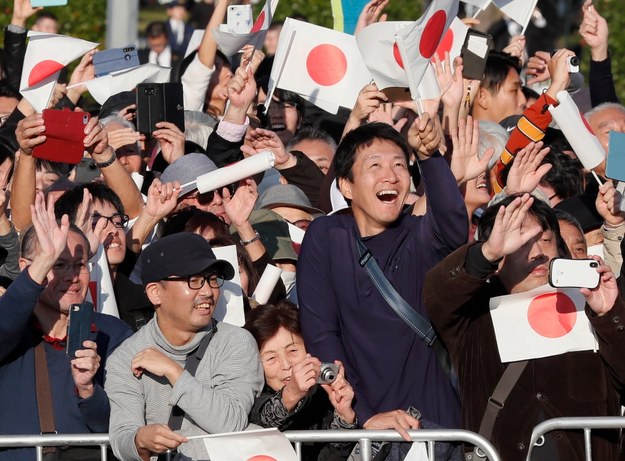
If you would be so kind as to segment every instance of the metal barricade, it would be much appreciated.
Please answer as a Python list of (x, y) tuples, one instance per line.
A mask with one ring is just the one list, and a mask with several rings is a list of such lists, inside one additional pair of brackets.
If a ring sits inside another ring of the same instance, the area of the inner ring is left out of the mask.
[[(294, 446), (299, 459), (301, 459), (301, 453), (302, 443), (310, 442), (314, 443), (337, 442), (359, 442), (362, 461), (371, 461), (371, 441), (403, 441), (402, 437), (394, 430), (323, 430), (311, 431), (287, 431), (283, 433)], [(36, 447), (37, 461), (42, 461), (42, 448), (50, 446), (101, 446), (101, 460), (107, 461), (107, 448), (109, 444), (109, 434), (75, 434), (71, 435), (49, 434), (47, 435), (20, 435), (0, 436), (0, 448)], [(434, 448), (436, 442), (463, 442), (479, 447), (485, 454), (488, 461), (500, 461), (500, 457), (490, 442), (478, 434), (469, 431), (444, 429), (438, 430), (425, 429), (421, 430), (410, 430), (409, 434), (415, 442), (426, 442), (430, 460), (434, 461)]]
[(526, 460), (530, 461), (532, 451), (535, 446), (541, 446), (544, 441), (544, 436), (548, 433), (557, 430), (577, 430), (582, 429), (584, 432), (585, 461), (592, 461), (591, 429), (618, 429), (625, 428), (625, 417), (561, 417), (547, 420), (535, 426), (533, 430)]

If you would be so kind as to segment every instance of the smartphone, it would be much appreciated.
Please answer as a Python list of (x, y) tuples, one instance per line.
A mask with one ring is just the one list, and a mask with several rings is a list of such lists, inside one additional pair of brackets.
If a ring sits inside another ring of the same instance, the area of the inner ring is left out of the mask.
[(63, 6), (67, 5), (68, 1), (69, 0), (31, 0), (31, 5), (33, 8), (36, 7), (57, 6)]
[(137, 129), (141, 134), (149, 134), (156, 130), (156, 123), (163, 121), (167, 121), (173, 123), (183, 132), (185, 131), (184, 116), (183, 92), (181, 83), (173, 83), (144, 83), (137, 85), (136, 97)]
[(579, 259), (555, 258), (550, 262), (549, 280), (549, 284), (556, 288), (568, 288), (573, 287), (594, 289), (599, 285), (600, 275), (596, 270), (599, 266), (599, 262), (593, 259)]
[(89, 157), (83, 157), (76, 167), (76, 172), (74, 182), (77, 184), (82, 184), (91, 183), (95, 179), (99, 177), (101, 173), (99, 168), (96, 166), (94, 161)]
[(139, 66), (140, 64), (137, 49), (133, 46), (130, 45), (123, 48), (114, 48), (97, 52), (93, 57), (93, 62), (95, 74), (95, 77), (101, 77), (117, 71), (128, 69)]
[(461, 51), (461, 55), (463, 59), (463, 78), (470, 79), (481, 80), (483, 77), (489, 50), (491, 46), (493, 39), (490, 35), (473, 29), (469, 29), (465, 38)]
[(89, 113), (85, 112), (78, 112), (67, 110), (46, 109), (42, 112), (45, 128), (45, 132), (46, 140), (41, 144), (35, 147), (32, 152), (33, 157), (58, 162), (73, 164), (78, 164), (83, 157), (84, 149), (83, 141), (85, 136), (84, 130), (91, 117)]
[(252, 4), (248, 4), (246, 5), (229, 5), (227, 11), (227, 23), (229, 31), (233, 33), (245, 34), (249, 33), (253, 25)]
[(83, 342), (91, 338), (91, 327), (93, 318), (94, 308), (92, 303), (86, 301), (80, 304), (74, 304), (70, 306), (69, 315), (69, 320), (67, 330), (67, 334), (66, 353), (71, 359), (75, 358), (75, 354), (77, 350), (83, 349)]
[(614, 131), (610, 131), (609, 136), (609, 148), (606, 160), (606, 175), (608, 178), (623, 182), (625, 181), (625, 134)]

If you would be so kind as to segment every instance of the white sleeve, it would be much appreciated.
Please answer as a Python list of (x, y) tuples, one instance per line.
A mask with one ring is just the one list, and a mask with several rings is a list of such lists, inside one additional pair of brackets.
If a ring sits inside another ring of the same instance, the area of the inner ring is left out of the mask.
[(187, 68), (181, 78), (183, 88), (184, 106), (185, 110), (201, 111), (203, 107), (206, 93), (210, 80), (215, 70), (215, 65), (211, 68), (206, 67), (200, 60), (197, 54)]

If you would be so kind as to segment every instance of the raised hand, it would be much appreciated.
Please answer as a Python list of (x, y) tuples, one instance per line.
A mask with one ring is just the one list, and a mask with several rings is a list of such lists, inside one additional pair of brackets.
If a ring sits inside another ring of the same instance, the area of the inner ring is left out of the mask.
[(522, 65), (524, 65), (525, 55), (526, 37), (521, 35), (511, 37), (510, 41), (507, 47), (504, 48), (503, 51), (511, 55), (516, 57), (520, 60)]
[(528, 61), (526, 74), (533, 77), (526, 82), (529, 85), (546, 81), (551, 78), (548, 65), (551, 60), (551, 56), (549, 52), (543, 51), (537, 51), (534, 56), (530, 57)]
[(155, 178), (148, 189), (147, 200), (143, 212), (150, 217), (154, 224), (167, 216), (175, 209), (180, 191), (180, 186), (179, 182), (162, 183), (159, 178)]
[(247, 156), (255, 155), (267, 150), (271, 151), (274, 155), (275, 159), (275, 163), (274, 167), (279, 170), (291, 167), (296, 164), (296, 158), (287, 151), (283, 143), (275, 132), (265, 129), (258, 128), (249, 131), (245, 138), (246, 144), (241, 147), (241, 151)]
[(382, 13), (384, 9), (388, 4), (390, 0), (372, 0), (366, 4), (360, 14), (355, 28), (354, 35), (356, 35), (364, 28), (376, 22), (385, 22), (387, 18), (387, 15)]
[(598, 194), (595, 203), (597, 211), (609, 226), (616, 227), (625, 223), (625, 213), (621, 211), (620, 206), (622, 198), (621, 194), (616, 189), (610, 181), (609, 181), (600, 186)]
[(87, 89), (86, 85), (82, 84), (82, 83), (95, 78), (95, 71), (93, 63), (93, 57), (98, 50), (94, 49), (87, 52), (82, 58), (80, 62), (72, 73), (68, 86), (68, 97), (72, 102), (77, 103), (80, 97)]
[(479, 122), (468, 115), (467, 121), (461, 120), (459, 128), (452, 132), (452, 140), (453, 150), (451, 160), (450, 167), (458, 184), (463, 184), (477, 177), (486, 171), (490, 159), (494, 153), (494, 148), (487, 149), (482, 158), (478, 158), (479, 132)]
[(13, 5), (13, 11), (11, 20), (11, 24), (24, 28), (26, 27), (27, 20), (37, 12), (43, 9), (43, 7), (32, 8), (30, 0), (14, 0)]
[(93, 379), (100, 366), (100, 357), (97, 352), (97, 344), (92, 341), (83, 341), (83, 349), (76, 350), (76, 357), (71, 360), (71, 373), (79, 395), (82, 398), (87, 398), (93, 395), (94, 389)]
[(410, 127), (408, 131), (407, 139), (409, 144), (417, 153), (420, 160), (424, 160), (430, 157), (439, 150), (443, 138), (440, 123), (437, 123), (437, 117), (432, 119), (426, 111), (420, 118), (416, 119)]
[(354, 423), (356, 416), (352, 406), (353, 399), (355, 394), (349, 382), (345, 379), (343, 363), (337, 359), (334, 363), (340, 367), (334, 382), (330, 384), (321, 384), (322, 388), (327, 392), (330, 401), (342, 421), (349, 423)]
[(490, 235), (482, 246), (482, 252), (485, 258), (493, 263), (500, 261), (503, 257), (512, 253), (520, 248), (533, 238), (542, 232), (541, 226), (537, 224), (531, 227), (523, 226), (525, 220), (529, 209), (533, 202), (534, 198), (529, 194), (525, 194), (521, 197), (518, 197), (507, 206), (500, 206)]
[(604, 61), (608, 56), (608, 42), (609, 30), (607, 22), (596, 10), (592, 0), (586, 0), (582, 7), (583, 19), (580, 25), (579, 30), (580, 35), (591, 49), (591, 58), (595, 61)]
[(174, 124), (170, 122), (162, 121), (155, 124), (157, 129), (152, 133), (153, 137), (158, 140), (163, 157), (168, 164), (172, 163), (176, 160), (184, 155), (184, 151), (185, 137), (183, 132)]
[(550, 147), (543, 148), (543, 142), (528, 144), (525, 148), (518, 152), (509, 171), (505, 189), (507, 194), (520, 193), (531, 193), (538, 185), (543, 176), (551, 169), (552, 165), (548, 164), (540, 165), (550, 150)]
[(619, 294), (618, 288), (615, 275), (600, 257), (595, 255), (590, 257), (599, 262), (599, 266), (596, 271), (600, 274), (600, 281), (598, 286), (594, 289), (580, 288), (580, 291), (586, 299), (587, 303), (593, 312), (599, 316), (603, 315), (611, 310)]
[(292, 410), (300, 400), (306, 396), (311, 388), (316, 384), (316, 381), (319, 376), (321, 363), (318, 359), (307, 354), (305, 358), (299, 362), (293, 365), (291, 373), (291, 380), (285, 386), (282, 392), (283, 402), (288, 409)]
[(237, 227), (247, 223), (256, 203), (258, 196), (257, 186), (253, 179), (249, 178), (241, 181), (233, 196), (227, 188), (223, 188), (222, 192), (223, 204), (226, 213), (232, 224)]
[(34, 147), (41, 144), (46, 141), (44, 120), (41, 114), (36, 113), (26, 117), (18, 122), (15, 132), (16, 138), (20, 148), (20, 152), (24, 155), (30, 156)]
[(101, 241), (101, 236), (108, 223), (108, 221), (104, 218), (99, 218), (95, 225), (92, 218), (93, 214), (93, 200), (91, 194), (86, 187), (83, 191), (83, 198), (80, 205), (78, 206), (75, 223), (83, 232), (87, 238), (89, 242), (91, 254), (95, 254)]
[(400, 132), (409, 120), (405, 117), (401, 117), (396, 122), (393, 117), (394, 111), (394, 105), (391, 103), (384, 103), (379, 106), (376, 110), (369, 115), (368, 122), (378, 122), (385, 123), (393, 127), (396, 131)]

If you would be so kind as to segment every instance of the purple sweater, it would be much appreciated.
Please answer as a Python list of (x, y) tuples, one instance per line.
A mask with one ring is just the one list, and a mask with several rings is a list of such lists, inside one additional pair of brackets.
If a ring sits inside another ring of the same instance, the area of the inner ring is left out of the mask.
[[(440, 366), (435, 354), (385, 301), (374, 286), (366, 271), (358, 265), (353, 233), (356, 226), (353, 217), (342, 215), (316, 219), (307, 230), (298, 261), (297, 285), (303, 336), (309, 352), (326, 363), (338, 359), (345, 365), (347, 378), (354, 388), (356, 396), (355, 408), (359, 421), (363, 423), (376, 413), (406, 408), (411, 405), (420, 410), (424, 418), (446, 427), (460, 427), (460, 406), (449, 380)], [(428, 201), (428, 212), (422, 217), (402, 214), (396, 222), (382, 233), (363, 241), (399, 294), (425, 318), (429, 316), (422, 302), (422, 289), (425, 273), (444, 257), (467, 241), (468, 224), (463, 199), (445, 160), (437, 155), (420, 163)]]

